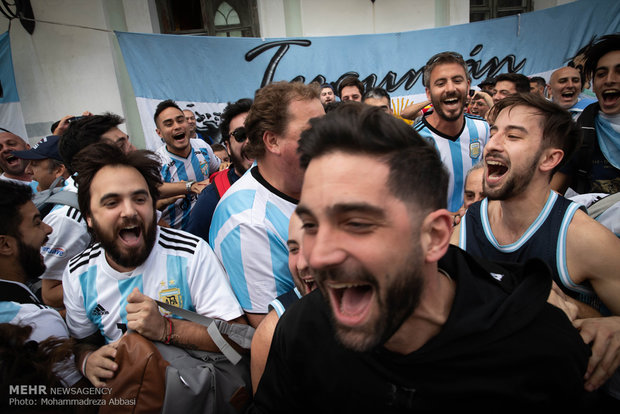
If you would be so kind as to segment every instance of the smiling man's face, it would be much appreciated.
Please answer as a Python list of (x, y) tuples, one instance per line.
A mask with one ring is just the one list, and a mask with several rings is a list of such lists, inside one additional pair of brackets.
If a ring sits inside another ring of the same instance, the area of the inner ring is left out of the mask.
[(0, 167), (7, 175), (14, 177), (18, 177), (24, 174), (29, 161), (15, 157), (11, 152), (14, 151), (23, 151), (29, 149), (28, 144), (16, 135), (9, 132), (0, 132)]
[(616, 50), (608, 53), (601, 57), (598, 62), (595, 69), (592, 82), (594, 91), (597, 97), (602, 112), (608, 115), (620, 114), (620, 50)]
[(161, 112), (157, 119), (157, 133), (164, 141), (169, 152), (182, 157), (189, 155), (190, 148), (190, 143), (188, 135), (188, 127), (186, 118), (184, 114), (180, 109), (173, 107), (168, 107)]
[(154, 207), (147, 183), (143, 176), (134, 168), (126, 166), (105, 166), (94, 175), (90, 189), (90, 201), (91, 213), (86, 219), (88, 224), (94, 231), (97, 241), (101, 242), (106, 254), (106, 258), (111, 267), (120, 272), (130, 271), (144, 262), (152, 250), (156, 235), (156, 228)]

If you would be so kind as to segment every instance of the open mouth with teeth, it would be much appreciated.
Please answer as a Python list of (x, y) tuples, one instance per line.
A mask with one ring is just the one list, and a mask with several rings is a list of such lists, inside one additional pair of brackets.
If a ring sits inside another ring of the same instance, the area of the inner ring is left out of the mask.
[(442, 101), (443, 104), (448, 107), (458, 107), (460, 104), (460, 99), (457, 97), (449, 97), (451, 98), (447, 98)]
[(575, 92), (573, 91), (566, 91), (561, 94), (562, 97), (566, 99), (573, 99), (575, 96)]
[(304, 294), (307, 294), (314, 290), (317, 286), (315, 282), (313, 277), (309, 276), (311, 277), (301, 277), (301, 280), (303, 284), (303, 286), (305, 290)]
[(142, 232), (141, 227), (136, 225), (134, 226), (128, 226), (123, 228), (118, 232), (118, 236), (125, 245), (132, 247), (140, 244), (141, 240)]
[(180, 133), (172, 136), (172, 137), (174, 140), (179, 141), (185, 139), (186, 135), (185, 131)]
[(335, 283), (331, 282), (327, 286), (334, 316), (340, 323), (346, 326), (352, 327), (360, 325), (366, 321), (370, 312), (374, 298), (375, 290), (370, 284), (360, 283)]
[(21, 160), (13, 155), (14, 154), (9, 153), (5, 156), (5, 160), (8, 165), (13, 165), (19, 163), (19, 160)]
[(499, 181), (505, 175), (509, 168), (503, 163), (499, 161), (491, 160), (487, 160), (486, 163), (487, 172), (486, 176), (487, 182), (491, 184)]
[(608, 89), (610, 90), (606, 90), (601, 94), (604, 107), (605, 106), (612, 105), (616, 104), (618, 100), (620, 97), (620, 90), (616, 89)]

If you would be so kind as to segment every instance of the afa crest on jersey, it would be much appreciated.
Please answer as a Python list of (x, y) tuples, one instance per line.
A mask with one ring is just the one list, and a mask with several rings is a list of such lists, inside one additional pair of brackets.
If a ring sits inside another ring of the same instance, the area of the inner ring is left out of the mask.
[(161, 290), (159, 293), (159, 300), (173, 306), (179, 307), (183, 307), (183, 299), (179, 288), (171, 288), (169, 289)]
[(477, 139), (476, 141), (472, 141), (469, 146), (469, 148), (470, 158), (474, 159), (479, 157), (480, 155), (481, 146), (479, 141)]

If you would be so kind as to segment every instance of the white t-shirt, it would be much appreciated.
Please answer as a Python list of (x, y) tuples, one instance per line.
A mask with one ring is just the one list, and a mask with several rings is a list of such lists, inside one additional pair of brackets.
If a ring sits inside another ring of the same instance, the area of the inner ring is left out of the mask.
[(128, 296), (136, 286), (144, 294), (152, 298), (217, 319), (228, 321), (241, 316), (243, 312), (233, 293), (224, 270), (211, 249), (202, 239), (180, 230), (158, 227), (155, 244), (147, 260), (131, 272), (121, 273), (111, 268), (105, 257), (105, 253), (99, 242), (87, 249), (81, 254), (71, 259), (63, 277), (64, 302), (66, 309), (66, 319), (71, 335), (79, 339), (84, 338), (99, 330), (103, 335), (108, 343), (119, 339), (126, 329), (127, 319), (126, 308)]
[[(90, 241), (90, 236), (87, 230), (86, 222), (79, 210), (73, 207), (59, 204), (55, 206), (45, 217), (43, 221), (52, 227), (53, 231), (48, 237), (48, 241), (41, 249), (41, 253), (44, 258), (46, 269), (45, 273), (40, 277), (44, 279), (61, 280), (66, 266), (71, 258), (82, 252), (88, 245)], [(77, 189), (74, 184), (72, 179), (68, 177), (62, 190), (77, 193)]]

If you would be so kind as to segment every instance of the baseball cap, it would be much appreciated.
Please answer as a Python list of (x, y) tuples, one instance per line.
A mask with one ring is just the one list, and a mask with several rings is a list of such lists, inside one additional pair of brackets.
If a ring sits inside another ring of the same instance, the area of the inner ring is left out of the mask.
[(12, 154), (19, 158), (29, 160), (39, 160), (51, 158), (62, 162), (63, 160), (58, 151), (58, 144), (61, 137), (57, 135), (51, 135), (41, 139), (38, 143), (28, 150), (20, 151), (12, 151)]

